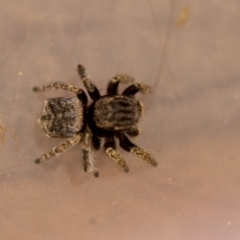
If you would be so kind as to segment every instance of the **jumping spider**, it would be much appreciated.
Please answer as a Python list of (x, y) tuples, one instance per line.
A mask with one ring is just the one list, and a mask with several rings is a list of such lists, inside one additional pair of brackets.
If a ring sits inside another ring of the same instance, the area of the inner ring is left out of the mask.
[(143, 104), (139, 101), (135, 100), (134, 96), (137, 92), (148, 93), (150, 89), (147, 85), (139, 83), (134, 83), (125, 89), (122, 94), (118, 94), (118, 87), (119, 83), (124, 83), (132, 81), (132, 78), (126, 75), (117, 75), (110, 80), (107, 87), (107, 94), (101, 97), (99, 91), (88, 76), (83, 65), (78, 65), (77, 71), (92, 101), (89, 106), (87, 97), (85, 93), (81, 88), (61, 82), (55, 82), (42, 86), (32, 88), (36, 92), (48, 90), (56, 90), (60, 89), (74, 93), (76, 97), (63, 97), (47, 99), (44, 104), (43, 111), (38, 121), (39, 125), (44, 129), (48, 137), (59, 138), (68, 138), (67, 140), (39, 157), (35, 162), (38, 164), (55, 156), (60, 154), (74, 145), (81, 142), (83, 149), (83, 165), (84, 171), (94, 174), (97, 178), (98, 173), (94, 167), (94, 160), (92, 156), (91, 144), (96, 151), (100, 148), (102, 138), (104, 141), (104, 148), (105, 152), (111, 159), (115, 161), (120, 168), (127, 172), (129, 171), (128, 165), (116, 149), (115, 137), (119, 140), (120, 146), (125, 150), (141, 158), (156, 167), (157, 163), (153, 157), (145, 150), (132, 143), (126, 135), (133, 136), (137, 136), (139, 133), (137, 122), (143, 113)]

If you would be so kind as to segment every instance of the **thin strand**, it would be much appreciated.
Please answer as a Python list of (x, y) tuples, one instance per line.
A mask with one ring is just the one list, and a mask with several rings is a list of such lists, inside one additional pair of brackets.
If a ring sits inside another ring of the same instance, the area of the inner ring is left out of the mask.
[(2, 147), (5, 143), (6, 142), (5, 137), (4, 130), (8, 132), (14, 139), (16, 143), (16, 150), (19, 151), (19, 142), (17, 137), (15, 133), (11, 130), (5, 126), (1, 124), (1, 118), (0, 121), (0, 136), (1, 140), (0, 138), (1, 145), (0, 143), (0, 148), (2, 148)]

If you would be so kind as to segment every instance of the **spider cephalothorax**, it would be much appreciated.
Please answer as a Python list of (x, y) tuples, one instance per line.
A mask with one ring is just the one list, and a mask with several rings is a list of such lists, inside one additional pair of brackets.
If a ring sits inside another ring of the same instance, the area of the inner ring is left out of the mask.
[(62, 89), (76, 94), (75, 97), (56, 98), (46, 99), (42, 114), (38, 121), (39, 125), (45, 130), (47, 136), (59, 138), (68, 138), (65, 142), (53, 148), (49, 151), (38, 158), (35, 162), (40, 163), (57, 155), (68, 149), (72, 146), (81, 142), (83, 149), (83, 165), (84, 171), (92, 173), (98, 177), (98, 173), (94, 167), (94, 161), (92, 156), (91, 145), (97, 151), (100, 147), (102, 139), (104, 142), (104, 149), (107, 155), (119, 165), (127, 173), (129, 169), (126, 162), (116, 149), (115, 137), (119, 140), (120, 145), (123, 149), (136, 155), (154, 166), (158, 165), (154, 158), (145, 150), (132, 143), (127, 136), (136, 136), (139, 134), (138, 121), (143, 112), (143, 104), (135, 99), (134, 96), (137, 92), (148, 93), (150, 88), (147, 85), (139, 83), (134, 83), (125, 89), (122, 94), (118, 94), (118, 87), (119, 83), (128, 82), (132, 81), (132, 78), (126, 75), (117, 75), (110, 80), (107, 87), (107, 94), (101, 97), (97, 88), (88, 77), (86, 73), (83, 65), (78, 65), (78, 72), (83, 83), (92, 101), (90, 104), (84, 91), (80, 88), (61, 82), (55, 82), (39, 87), (34, 87), (33, 90), (37, 92), (40, 91)]

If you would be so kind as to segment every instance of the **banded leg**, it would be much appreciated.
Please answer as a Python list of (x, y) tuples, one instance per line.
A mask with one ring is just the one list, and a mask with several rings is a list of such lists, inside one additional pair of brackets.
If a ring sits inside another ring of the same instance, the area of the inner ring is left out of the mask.
[(99, 150), (101, 144), (101, 140), (98, 136), (94, 135), (92, 137), (92, 144), (95, 150)]
[(60, 90), (58, 89), (67, 91), (77, 94), (82, 94), (83, 90), (80, 88), (76, 87), (76, 86), (61, 82), (55, 82), (51, 83), (41, 86), (38, 87), (38, 86), (33, 87), (33, 91), (38, 92), (52, 90)]
[(84, 66), (82, 65), (78, 65), (78, 69), (77, 70), (80, 77), (91, 98), (94, 102), (95, 101), (100, 98), (100, 94), (99, 91), (93, 83), (88, 77)]
[(94, 166), (95, 161), (94, 160), (91, 149), (90, 145), (91, 141), (91, 137), (92, 137), (91, 131), (87, 128), (84, 134), (83, 141), (83, 168), (85, 172), (91, 173), (96, 177), (100, 176), (99, 175), (99, 174), (96, 170)]
[(152, 157), (150, 153), (134, 144), (123, 134), (122, 134), (118, 136), (120, 142), (120, 146), (125, 150), (141, 158), (145, 161), (149, 163), (154, 166), (157, 166), (157, 164), (156, 160)]
[(119, 75), (121, 74), (114, 76), (116, 77), (111, 78), (108, 84), (107, 90), (107, 94), (110, 95), (117, 95), (118, 93), (118, 87), (119, 83), (123, 83), (132, 82), (133, 80), (134, 79), (127, 75)]
[(150, 92), (150, 87), (147, 85), (140, 83), (135, 83), (133, 84), (128, 87), (123, 91), (122, 95), (129, 96), (134, 95), (138, 92), (140, 91), (142, 93), (146, 94)]
[(81, 141), (82, 137), (82, 135), (80, 134), (78, 134), (70, 138), (64, 142), (53, 148), (49, 151), (46, 153), (42, 155), (37, 159), (35, 161), (36, 164), (40, 164), (42, 162), (52, 158), (55, 156), (57, 156), (67, 150)]
[(118, 166), (126, 172), (130, 171), (129, 170), (128, 166), (126, 162), (116, 150), (116, 146), (115, 142), (113, 138), (107, 138), (106, 137), (104, 146), (105, 152), (110, 158), (116, 162)]

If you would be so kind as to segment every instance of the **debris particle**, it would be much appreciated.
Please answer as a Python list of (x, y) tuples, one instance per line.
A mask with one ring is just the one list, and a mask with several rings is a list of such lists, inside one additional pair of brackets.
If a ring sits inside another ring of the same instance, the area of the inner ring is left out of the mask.
[(6, 141), (5, 139), (5, 135), (4, 131), (7, 131), (14, 139), (16, 143), (17, 151), (19, 150), (19, 142), (17, 137), (15, 133), (11, 130), (3, 125), (2, 126), (1, 118), (0, 116), (0, 149), (2, 148)]
[(186, 23), (189, 17), (190, 13), (190, 12), (189, 8), (186, 7), (182, 9), (180, 13), (179, 17), (177, 21), (177, 25), (180, 27), (183, 27)]

